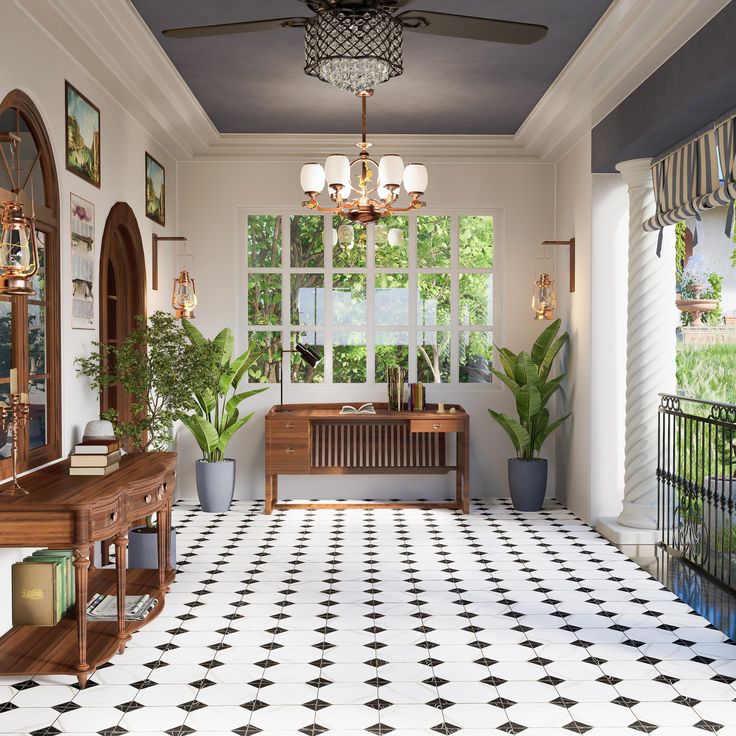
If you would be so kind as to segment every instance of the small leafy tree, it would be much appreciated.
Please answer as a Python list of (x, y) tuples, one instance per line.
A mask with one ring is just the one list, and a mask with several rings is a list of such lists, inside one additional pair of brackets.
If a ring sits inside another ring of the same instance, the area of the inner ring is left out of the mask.
[(209, 359), (209, 364), (203, 374), (203, 380), (193, 390), (194, 402), (192, 413), (181, 417), (182, 423), (189, 429), (202, 451), (203, 459), (209, 462), (219, 462), (225, 460), (225, 450), (236, 432), (250, 420), (254, 413), (241, 417), (239, 406), (245, 399), (265, 391), (268, 386), (238, 393), (238, 387), (252, 365), (259, 356), (258, 349), (254, 346), (233, 359), (234, 337), (231, 329), (225, 328), (212, 340), (207, 340), (190, 321), (184, 321), (183, 327), (193, 349), (204, 350)]
[(552, 422), (546, 405), (565, 377), (565, 372), (550, 380), (549, 375), (555, 357), (569, 339), (567, 332), (557, 337), (562, 322), (558, 319), (548, 326), (536, 340), (530, 354), (523, 351), (516, 354), (506, 348), (498, 349), (503, 371), (492, 368), (493, 374), (503, 382), (514, 394), (519, 420), (488, 408), (489, 413), (507, 433), (516, 450), (518, 459), (530, 461), (537, 457), (547, 437), (571, 415), (565, 415)]
[(195, 406), (193, 392), (201, 390), (211, 365), (209, 349), (205, 346), (192, 347), (179, 323), (169, 314), (159, 311), (148, 317), (140, 316), (136, 317), (136, 327), (118, 347), (94, 342), (95, 351), (88, 357), (80, 357), (75, 360), (79, 375), (89, 377), (93, 390), (101, 390), (117, 384), (131, 399), (133, 419), (121, 422), (116, 409), (109, 409), (101, 415), (113, 423), (116, 436), (129, 439), (133, 449), (139, 451), (167, 449), (171, 443), (174, 423)]

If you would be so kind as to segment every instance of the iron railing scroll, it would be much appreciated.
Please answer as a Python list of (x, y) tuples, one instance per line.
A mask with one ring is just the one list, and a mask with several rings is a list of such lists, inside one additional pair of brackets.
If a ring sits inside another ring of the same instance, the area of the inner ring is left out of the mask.
[(661, 393), (658, 420), (658, 460), (657, 469), (659, 520), (663, 544), (670, 552), (678, 554), (728, 587), (736, 590), (736, 476), (736, 406)]

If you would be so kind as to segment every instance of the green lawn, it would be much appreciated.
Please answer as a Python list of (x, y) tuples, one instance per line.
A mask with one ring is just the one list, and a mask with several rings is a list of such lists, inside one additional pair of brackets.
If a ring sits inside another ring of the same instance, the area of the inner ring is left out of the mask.
[(696, 346), (679, 343), (677, 351), (677, 386), (687, 397), (716, 401), (724, 403), (736, 404), (736, 344), (717, 344), (702, 346)]

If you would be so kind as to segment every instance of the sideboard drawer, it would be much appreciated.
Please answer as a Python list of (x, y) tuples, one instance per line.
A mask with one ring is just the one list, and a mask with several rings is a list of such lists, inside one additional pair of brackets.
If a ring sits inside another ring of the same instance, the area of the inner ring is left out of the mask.
[(270, 468), (271, 472), (298, 474), (309, 473), (309, 451), (307, 446), (291, 445), (284, 443), (279, 443), (278, 447), (273, 445), (268, 450), (267, 464)]
[(144, 490), (140, 490), (133, 493), (128, 497), (129, 509), (133, 518), (137, 518), (142, 516), (146, 516), (159, 508), (162, 502), (165, 497), (166, 485), (162, 483), (157, 486), (152, 486)]
[(114, 503), (94, 509), (91, 516), (92, 528), (92, 536), (98, 537), (102, 534), (109, 534), (119, 526), (122, 522), (122, 516), (119, 502), (117, 499)]
[(410, 419), (410, 431), (413, 433), (434, 433), (459, 432), (464, 430), (464, 420), (460, 418), (450, 418), (446, 419)]
[(281, 442), (298, 442), (308, 444), (309, 434), (309, 421), (302, 419), (280, 419), (269, 422), (272, 441)]

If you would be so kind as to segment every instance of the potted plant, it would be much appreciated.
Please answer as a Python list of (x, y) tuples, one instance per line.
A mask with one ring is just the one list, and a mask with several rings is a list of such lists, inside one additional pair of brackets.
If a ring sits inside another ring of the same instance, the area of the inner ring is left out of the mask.
[[(115, 408), (103, 412), (102, 417), (112, 422), (116, 436), (123, 440), (131, 452), (166, 451), (171, 447), (174, 423), (195, 406), (193, 392), (202, 388), (201, 383), (211, 363), (211, 351), (205, 346), (193, 348), (178, 322), (168, 313), (156, 312), (148, 318), (137, 316), (135, 329), (117, 346), (93, 343), (95, 349), (89, 356), (76, 359), (78, 374), (88, 377), (93, 388), (97, 391), (116, 384), (131, 398), (131, 418), (121, 421)], [(157, 529), (153, 517), (149, 517), (145, 526), (132, 529), (129, 538), (130, 567), (158, 567), (156, 535)], [(175, 528), (172, 528), (172, 559), (175, 563)]]
[(241, 382), (258, 355), (255, 345), (233, 359), (234, 337), (231, 328), (225, 328), (212, 340), (207, 340), (190, 321), (184, 321), (183, 327), (193, 347), (209, 348), (210, 366), (203, 374), (205, 385), (199, 390), (193, 392), (195, 400), (194, 411), (180, 419), (193, 435), (204, 457), (196, 462), (196, 484), (201, 507), (205, 512), (220, 513), (228, 510), (234, 496), (236, 464), (234, 459), (226, 457), (225, 452), (233, 437), (253, 416), (253, 412), (240, 417), (240, 404), (247, 399), (268, 389), (263, 387), (242, 392), (237, 392)]
[(503, 371), (492, 368), (492, 373), (511, 390), (515, 398), (518, 420), (505, 414), (489, 409), (489, 413), (507, 433), (516, 450), (517, 457), (508, 460), (508, 481), (514, 508), (521, 511), (538, 511), (543, 505), (547, 480), (547, 461), (538, 456), (547, 437), (571, 415), (567, 414), (551, 422), (547, 404), (565, 378), (565, 372), (550, 380), (549, 376), (554, 358), (569, 339), (567, 332), (557, 336), (561, 323), (559, 319), (548, 326), (536, 340), (530, 354), (523, 351), (516, 354), (506, 348), (500, 348), (498, 352)]

